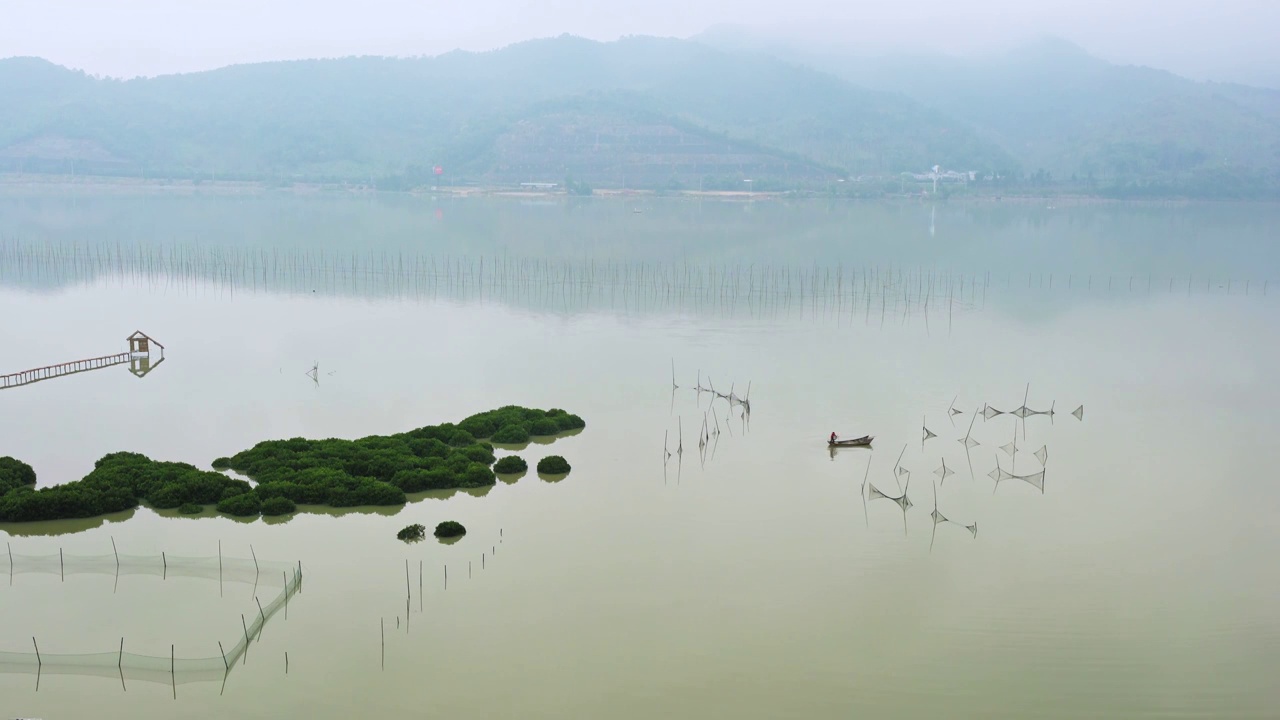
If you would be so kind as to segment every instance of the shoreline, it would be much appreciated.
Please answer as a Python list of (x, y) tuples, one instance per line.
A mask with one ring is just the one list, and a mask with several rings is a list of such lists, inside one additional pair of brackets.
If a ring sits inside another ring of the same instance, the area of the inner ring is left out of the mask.
[(978, 204), (1021, 204), (1048, 203), (1049, 207), (1111, 204), (1150, 205), (1223, 204), (1274, 204), (1280, 200), (1203, 198), (1177, 196), (1129, 198), (1073, 193), (963, 193), (933, 197), (927, 194), (887, 194), (875, 197), (830, 195), (819, 191), (658, 190), (617, 188), (596, 189), (589, 195), (575, 195), (560, 189), (522, 189), (505, 186), (436, 186), (403, 191), (380, 190), (368, 185), (341, 183), (292, 183), (286, 186), (273, 185), (262, 181), (226, 180), (196, 181), (181, 179), (152, 179), (128, 177), (0, 173), (0, 195), (24, 191), (50, 190), (59, 192), (85, 190), (104, 195), (118, 194), (225, 195), (264, 195), (274, 193), (301, 195), (339, 194), (357, 196), (398, 196), (460, 198), (483, 197), (562, 200), (591, 199), (627, 200), (632, 199), (706, 199), (726, 201), (829, 200), (864, 202), (903, 201)]

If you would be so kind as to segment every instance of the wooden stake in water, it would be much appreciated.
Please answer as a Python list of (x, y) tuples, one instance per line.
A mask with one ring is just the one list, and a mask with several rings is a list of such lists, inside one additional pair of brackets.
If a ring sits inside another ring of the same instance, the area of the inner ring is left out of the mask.
[(259, 599), (255, 596), (255, 602), (258, 606), (260, 611), (260, 619), (261, 621), (258, 639), (260, 641), (263, 630), (265, 627), (265, 616)]
[(226, 658), (225, 651), (220, 641), (218, 641), (221, 656), (224, 661), (224, 667), (226, 671), (229, 671), (229, 664)]
[(411, 598), (410, 580), (409, 567), (409, 562), (407, 558), (405, 562), (406, 580), (406, 590), (407, 598)]
[(35, 649), (36, 655), (37, 653), (38, 666), (42, 666), (42, 661), (36, 640), (34, 636), (32, 638)]
[(124, 638), (122, 637), (120, 642), (120, 646), (118, 658), (118, 668), (122, 669), (122, 664), (123, 648)]
[(242, 614), (242, 625), (245, 641), (245, 648), (242, 656), (247, 665), (247, 655), (250, 639), (247, 630), (247, 626), (243, 612)]
[(380, 617), (381, 656), (382, 668), (385, 670), (385, 619)]
[(285, 651), (285, 671), (286, 675), (288, 674), (289, 666), (288, 653), (289, 652)]
[(288, 613), (288, 600), (290, 588), (286, 572), (282, 571), (282, 577), (284, 581), (284, 598), (285, 618), (287, 621)]
[(120, 564), (118, 553), (115, 542), (112, 536), (111, 541), (113, 548), (113, 553), (115, 556), (115, 560), (117, 569), (119, 568)]
[(175, 670), (176, 662), (174, 645), (171, 644), (171, 680), (173, 688), (173, 696), (176, 701), (176, 675)]
[(62, 548), (59, 549), (60, 565), (60, 580), (65, 581), (64, 563), (63, 556), (63, 552)]
[(167, 558), (164, 552), (162, 550), (162, 554), (163, 572), (162, 579), (167, 579)]
[(258, 562), (256, 558), (256, 554), (253, 549), (252, 545), (250, 545), (251, 553), (251, 557), (252, 555), (255, 565), (255, 573), (259, 573), (259, 567)]

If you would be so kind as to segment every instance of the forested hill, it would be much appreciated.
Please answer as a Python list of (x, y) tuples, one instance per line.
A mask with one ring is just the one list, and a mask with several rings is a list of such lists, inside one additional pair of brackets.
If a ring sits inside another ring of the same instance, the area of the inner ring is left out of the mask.
[(231, 179), (373, 181), (387, 188), (439, 183), (563, 182), (567, 177), (599, 187), (741, 187), (750, 178), (756, 188), (827, 185), (845, 175), (924, 172), (932, 166), (1002, 173), (1017, 170), (1012, 156), (956, 120), (898, 94), (862, 89), (826, 73), (756, 54), (724, 52), (696, 42), (638, 37), (603, 44), (567, 36), (526, 42), (486, 53), (454, 52), (432, 58), (397, 59), (366, 57), (241, 65), (206, 72), (132, 80), (98, 79), (30, 57), (0, 60), (0, 170), (9, 171)]
[(1280, 91), (1226, 83), (1196, 82), (1156, 68), (1112, 64), (1061, 38), (1045, 37), (1005, 53), (979, 57), (953, 57), (929, 51), (876, 56), (860, 55), (856, 50), (818, 49), (741, 28), (724, 27), (710, 30), (698, 39), (726, 51), (764, 54), (832, 73), (860, 87), (897, 92), (965, 124), (1012, 154), (1026, 175), (1083, 186), (1197, 195), (1237, 197), (1260, 195), (1280, 198)]
[(742, 189), (831, 188), (842, 178), (845, 188), (900, 191), (900, 173), (926, 174), (931, 167), (1000, 177), (994, 190), (1214, 197), (1280, 197), (1280, 92), (1243, 86), (1194, 82), (1159, 70), (1112, 65), (1060, 40), (1047, 39), (1005, 55), (967, 59), (923, 55), (870, 58), (798, 47), (722, 31), (691, 40), (633, 37), (606, 44), (567, 36), (525, 42), (487, 53), (454, 52), (431, 58), (360, 57), (241, 65), (205, 72), (126, 81), (96, 78), (33, 58), (0, 59), (0, 172), (143, 176), (157, 178), (371, 183), (392, 190), (418, 186), (570, 181), (575, 188)]

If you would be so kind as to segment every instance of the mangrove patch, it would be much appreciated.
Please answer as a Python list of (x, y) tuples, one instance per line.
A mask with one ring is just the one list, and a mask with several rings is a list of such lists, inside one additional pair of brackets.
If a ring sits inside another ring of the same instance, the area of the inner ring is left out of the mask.
[(412, 542), (422, 540), (425, 536), (425, 526), (415, 523), (401, 529), (397, 534), (397, 539), (407, 542)]
[(543, 457), (537, 464), (537, 472), (549, 475), (564, 475), (569, 473), (571, 469), (570, 465), (562, 456), (554, 455)]
[(366, 437), (354, 440), (296, 438), (261, 442), (246, 450), (213, 461), (214, 470), (232, 470), (253, 482), (178, 462), (157, 461), (137, 453), (118, 452), (105, 455), (82, 480), (35, 490), (36, 474), (29, 465), (10, 457), (0, 457), (0, 523), (94, 517), (135, 508), (140, 504), (194, 515), (193, 507), (215, 506), (219, 512), (240, 517), (289, 514), (302, 505), (334, 507), (404, 505), (407, 493), (440, 490), (477, 488), (495, 485), (495, 469), (504, 473), (518, 461), (522, 470), (528, 466), (519, 457), (507, 457), (496, 469), (493, 443), (502, 438), (549, 436), (585, 428), (582, 418), (559, 409), (544, 410), (507, 406), (468, 417), (460, 423), (426, 426), (394, 435)]
[(438, 524), (433, 534), (438, 538), (452, 538), (462, 536), (466, 534), (466, 530), (464, 526), (455, 521), (445, 521)]
[(494, 472), (500, 474), (514, 474), (527, 471), (528, 467), (526, 461), (522, 458), (515, 455), (511, 455), (499, 459), (493, 467)]

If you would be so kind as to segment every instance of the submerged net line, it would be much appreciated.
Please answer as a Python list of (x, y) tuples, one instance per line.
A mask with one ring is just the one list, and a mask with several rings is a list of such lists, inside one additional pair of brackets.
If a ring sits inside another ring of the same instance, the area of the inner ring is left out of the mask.
[(102, 555), (43, 554), (37, 555), (11, 553), (0, 557), (0, 573), (7, 566), (10, 575), (37, 574), (50, 574), (139, 575), (187, 577), (252, 584), (260, 578), (269, 578), (297, 568), (293, 564), (224, 556), (194, 556), (106, 554)]
[(228, 644), (219, 639), (209, 641), (209, 655), (178, 657), (176, 646), (171, 655), (157, 656), (126, 651), (123, 644), (112, 652), (62, 653), (38, 649), (34, 638), (32, 651), (0, 651), (0, 673), (47, 673), (108, 676), (178, 684), (223, 679), (239, 663), (246, 662), (250, 644), (259, 640), (266, 623), (277, 613), (285, 609), (289, 598), (301, 591), (302, 577), (300, 565), (278, 562), (221, 556), (204, 557), (117, 555), (26, 555), (11, 553), (6, 557), (0, 557), (0, 563), (8, 562), (10, 576), (33, 573), (50, 574), (141, 575), (187, 577), (272, 587), (279, 581), (279, 590), (267, 603), (255, 598), (261, 604), (251, 621), (246, 614), (242, 619), (242, 629), (235, 641)]
[(346, 254), (313, 249), (256, 251), (194, 246), (49, 245), (0, 240), (0, 283), (14, 284), (122, 282), (172, 290), (212, 284), (222, 292), (321, 293), (377, 297), (501, 302), (519, 306), (578, 311), (597, 309), (744, 313), (753, 316), (801, 311), (901, 317), (910, 313), (970, 311), (983, 305), (990, 277), (921, 267), (877, 266), (805, 266), (761, 263), (613, 261), (520, 258), (505, 256), (435, 256), (382, 253)]

